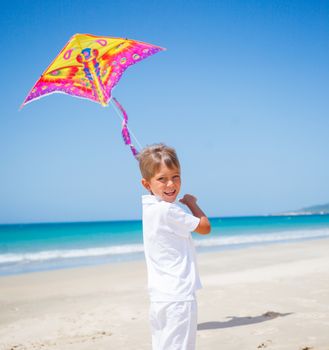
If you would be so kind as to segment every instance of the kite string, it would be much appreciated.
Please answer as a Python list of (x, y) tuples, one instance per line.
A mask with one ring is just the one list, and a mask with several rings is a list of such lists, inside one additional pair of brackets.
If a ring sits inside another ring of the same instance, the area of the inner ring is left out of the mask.
[[(113, 98), (112, 97), (110, 101), (114, 109), (116, 114), (123, 123), (124, 121), (124, 119), (118, 109), (118, 107), (113, 100)], [(128, 126), (126, 124), (126, 127), (136, 142), (141, 151), (142, 148), (143, 150), (143, 147), (140, 142), (139, 142), (137, 138)]]

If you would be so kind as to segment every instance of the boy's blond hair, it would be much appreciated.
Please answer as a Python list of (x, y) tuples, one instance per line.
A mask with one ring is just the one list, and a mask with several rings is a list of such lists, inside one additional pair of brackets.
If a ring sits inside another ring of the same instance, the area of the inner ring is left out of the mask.
[(146, 147), (138, 154), (138, 158), (140, 170), (143, 178), (149, 181), (156, 173), (159, 169), (163, 162), (167, 167), (171, 169), (176, 168), (180, 170), (180, 165), (175, 149), (168, 146), (162, 143), (158, 144), (154, 144)]

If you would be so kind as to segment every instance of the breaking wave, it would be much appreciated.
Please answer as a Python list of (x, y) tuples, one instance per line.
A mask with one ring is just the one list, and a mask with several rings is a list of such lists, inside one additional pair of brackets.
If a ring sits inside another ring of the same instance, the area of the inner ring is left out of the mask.
[[(35, 252), (17, 253), (10, 253), (0, 254), (0, 264), (14, 264), (34, 262), (45, 262), (54, 260), (77, 259), (99, 257), (122, 256), (143, 253), (143, 244), (126, 244), (101, 247), (94, 247), (82, 249), (76, 249), (48, 250)], [(211, 236), (194, 240), (196, 247), (205, 248), (227, 247), (231, 246), (244, 245), (292, 241), (297, 240), (313, 239), (329, 237), (329, 229), (317, 229), (313, 230), (283, 231), (264, 234), (255, 234), (228, 236), (218, 234), (218, 236), (213, 238)]]

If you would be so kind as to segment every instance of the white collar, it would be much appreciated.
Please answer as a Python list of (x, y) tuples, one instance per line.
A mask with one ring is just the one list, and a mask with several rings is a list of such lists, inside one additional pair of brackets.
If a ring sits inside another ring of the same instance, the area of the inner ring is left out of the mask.
[(177, 204), (177, 202), (167, 202), (162, 199), (158, 196), (153, 195), (149, 194), (147, 195), (142, 195), (142, 203), (145, 204), (153, 204), (163, 202), (170, 204)]
[(152, 204), (161, 202), (163, 200), (159, 197), (154, 195), (148, 194), (150, 195), (143, 195), (142, 198), (142, 203), (145, 204)]

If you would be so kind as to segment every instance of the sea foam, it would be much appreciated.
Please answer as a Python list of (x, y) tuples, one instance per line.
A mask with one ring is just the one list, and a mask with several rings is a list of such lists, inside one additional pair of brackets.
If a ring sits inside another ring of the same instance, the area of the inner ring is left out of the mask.
[[(99, 247), (93, 247), (82, 249), (47, 250), (34, 252), (22, 253), (12, 253), (0, 254), (0, 264), (11, 264), (35, 262), (44, 262), (54, 260), (76, 259), (96, 257), (100, 257), (126, 255), (139, 253), (143, 253), (143, 244), (124, 244), (118, 245)], [(229, 236), (221, 235), (220, 231), (216, 232), (215, 238), (211, 235), (194, 240), (196, 247), (205, 248), (228, 247), (230, 246), (280, 242), (299, 240), (322, 238), (329, 237), (329, 229), (314, 229), (312, 230), (305, 230), (283, 231), (261, 234), (254, 234)]]

